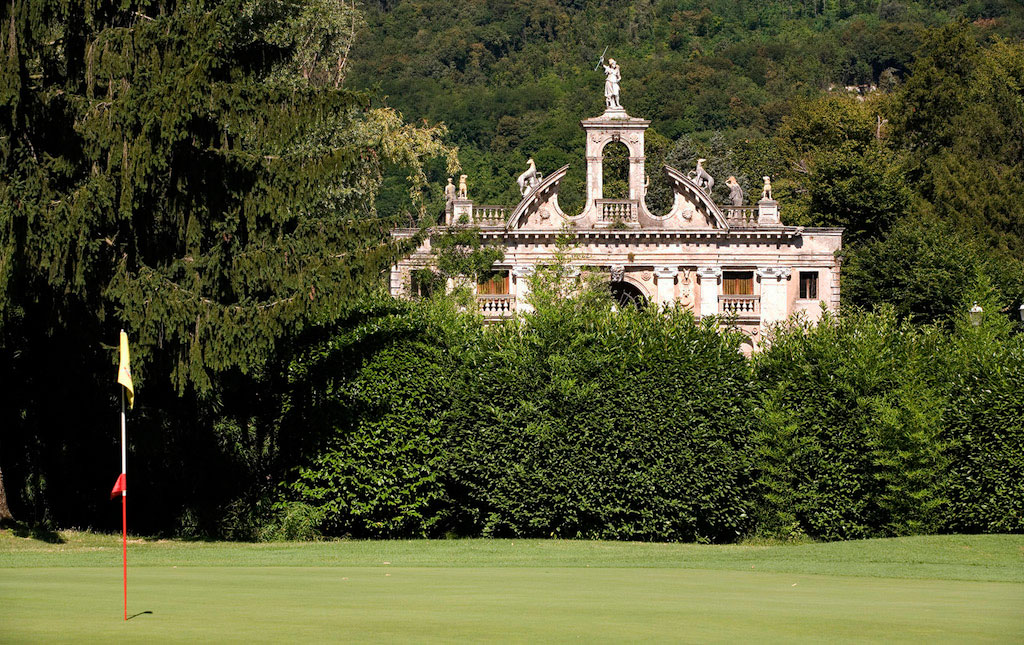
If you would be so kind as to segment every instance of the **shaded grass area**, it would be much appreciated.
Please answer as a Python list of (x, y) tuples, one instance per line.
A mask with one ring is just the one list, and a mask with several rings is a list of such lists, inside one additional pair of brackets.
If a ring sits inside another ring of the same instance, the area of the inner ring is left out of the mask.
[[(852, 576), (1017, 582), (1024, 583), (1024, 535), (964, 535), (960, 536), (928, 536), (826, 543), (713, 545), (552, 540), (437, 540), (337, 541), (297, 543), (257, 543), (201, 542), (131, 538), (129, 546), (131, 566), (304, 567), (372, 567), (387, 562), (396, 567), (480, 567), (497, 568), (578, 567), (603, 568), (610, 567), (741, 570)], [(99, 567), (120, 565), (120, 536), (69, 531), (61, 532), (62, 544), (16, 537), (8, 531), (0, 531), (0, 567)]]
[(130, 546), (129, 613), (136, 616), (126, 624), (121, 619), (120, 537), (63, 531), (61, 544), (17, 537), (4, 530), (0, 538), (0, 641), (225, 641), (486, 642), (643, 641), (704, 642), (889, 641), (1024, 641), (1024, 536), (936, 536), (825, 544), (713, 546), (532, 540), (354, 541), (269, 544), (212, 543), (134, 539)]

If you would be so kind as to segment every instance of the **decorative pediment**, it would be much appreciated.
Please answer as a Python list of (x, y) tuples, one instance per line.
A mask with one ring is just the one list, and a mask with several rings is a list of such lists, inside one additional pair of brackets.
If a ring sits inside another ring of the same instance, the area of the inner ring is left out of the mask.
[(726, 219), (720, 208), (713, 201), (690, 177), (678, 170), (666, 165), (663, 170), (673, 188), (674, 200), (672, 208), (665, 219), (678, 218), (683, 225), (690, 225), (696, 227), (704, 227), (708, 226), (725, 230), (729, 229)]
[(537, 215), (534, 225), (540, 228), (550, 228), (559, 229), (566, 217), (557, 204), (557, 194), (560, 182), (565, 176), (569, 168), (568, 164), (546, 176), (539, 184), (527, 191), (520, 203), (516, 206), (507, 221), (505, 228), (509, 230), (522, 228), (530, 223), (531, 216)]

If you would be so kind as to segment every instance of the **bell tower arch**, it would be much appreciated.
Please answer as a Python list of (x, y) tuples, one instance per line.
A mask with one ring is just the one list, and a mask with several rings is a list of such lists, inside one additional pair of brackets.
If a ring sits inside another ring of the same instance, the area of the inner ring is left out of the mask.
[[(609, 111), (601, 116), (580, 121), (586, 135), (586, 201), (582, 215), (594, 222), (596, 226), (610, 226), (622, 223), (628, 227), (639, 226), (640, 215), (649, 216), (645, 202), (646, 184), (644, 142), (644, 133), (651, 121), (628, 116), (624, 110)], [(610, 142), (622, 142), (629, 150), (628, 195), (627, 200), (606, 200), (603, 191), (604, 179), (603, 175), (604, 149)]]

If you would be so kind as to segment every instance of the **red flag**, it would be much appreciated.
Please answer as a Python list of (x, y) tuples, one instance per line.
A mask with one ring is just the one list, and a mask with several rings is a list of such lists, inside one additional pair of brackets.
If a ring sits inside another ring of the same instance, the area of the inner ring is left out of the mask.
[(111, 492), (111, 500), (118, 496), (121, 492), (126, 491), (126, 474), (122, 473), (119, 476)]

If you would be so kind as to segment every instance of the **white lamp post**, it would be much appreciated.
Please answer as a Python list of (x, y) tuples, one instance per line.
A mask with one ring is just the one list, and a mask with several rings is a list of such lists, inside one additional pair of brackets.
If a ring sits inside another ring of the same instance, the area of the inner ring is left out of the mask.
[(1019, 317), (1022, 322), (1024, 322), (1024, 303), (1022, 303), (1018, 309)]

